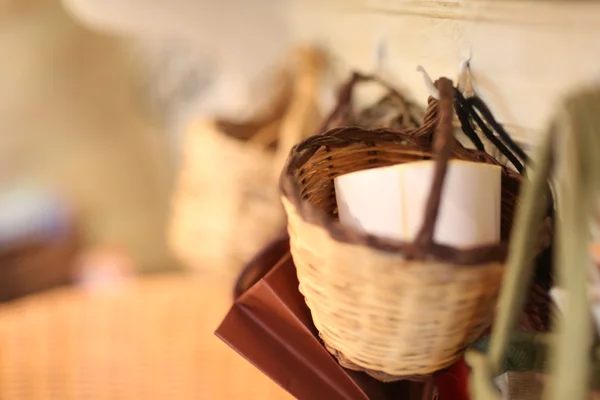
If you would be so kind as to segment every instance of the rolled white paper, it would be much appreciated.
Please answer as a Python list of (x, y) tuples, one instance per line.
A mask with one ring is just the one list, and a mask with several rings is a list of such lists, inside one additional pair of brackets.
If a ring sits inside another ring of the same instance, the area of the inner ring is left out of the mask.
[[(339, 218), (341, 223), (370, 234), (406, 241), (412, 241), (422, 226), (425, 209), (431, 189), (435, 166), (435, 161), (427, 160), (359, 171), (340, 176), (334, 179)], [(498, 243), (500, 239), (501, 215), (501, 168), (494, 165), (456, 160), (450, 160), (442, 193), (439, 212), (434, 234), (435, 243), (462, 248), (467, 248)]]

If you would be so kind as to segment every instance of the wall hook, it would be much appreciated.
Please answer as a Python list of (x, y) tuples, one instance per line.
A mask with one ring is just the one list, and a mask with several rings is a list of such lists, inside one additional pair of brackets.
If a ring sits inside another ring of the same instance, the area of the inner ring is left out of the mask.
[(422, 73), (424, 80), (426, 86), (431, 97), (432, 97), (437, 100), (439, 100), (440, 96), (439, 90), (436, 88), (432, 80), (426, 71), (423, 67), (419, 65), (417, 68), (417, 71)]
[(374, 60), (373, 65), (374, 74), (378, 74), (382, 72), (385, 68), (388, 57), (388, 44), (386, 39), (382, 38), (382, 39), (378, 40), (376, 45), (374, 48), (374, 52), (373, 56)]
[(458, 80), (457, 85), (458, 90), (462, 93), (465, 98), (474, 96), (475, 92), (472, 83), (472, 75), (470, 67), (471, 56), (462, 62), (460, 68), (460, 72)]

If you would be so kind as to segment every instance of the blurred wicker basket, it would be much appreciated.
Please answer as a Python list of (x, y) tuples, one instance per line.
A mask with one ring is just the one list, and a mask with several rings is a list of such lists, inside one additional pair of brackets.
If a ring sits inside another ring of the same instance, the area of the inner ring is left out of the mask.
[(145, 279), (103, 292), (92, 293), (76, 288), (58, 290), (26, 298), (0, 306), (0, 400), (100, 399), (107, 400), (126, 400), (245, 399), (249, 398), (288, 399), (288, 395), (215, 337), (213, 331), (230, 305), (229, 281), (217, 280), (198, 281), (181, 276), (163, 275)]
[(172, 216), (169, 238), (172, 247), (179, 258), (194, 269), (236, 273), (258, 250), (285, 229), (285, 215), (281, 207), (277, 186), (277, 177), (286, 156), (292, 146), (317, 130), (320, 119), (317, 104), (319, 81), (324, 65), (323, 55), (315, 49), (302, 49), (294, 60), (294, 70), (285, 76), (291, 75), (292, 87), (284, 83), (281, 92), (267, 115), (247, 124), (237, 124), (220, 121), (196, 121), (186, 133), (183, 145), (183, 157), (173, 201)]
[(8, 248), (0, 248), (0, 302), (9, 301), (21, 297), (57, 287), (71, 284), (74, 279), (74, 272), (71, 264), (76, 255), (78, 247), (77, 239), (70, 231), (69, 234), (48, 240), (25, 240)]
[[(503, 274), (506, 243), (463, 251), (433, 243), (433, 226), (439, 202), (447, 157), (491, 163), (498, 163), (485, 153), (464, 149), (452, 136), (453, 103), (454, 91), (450, 80), (440, 79), (437, 84), (443, 97), (439, 102), (431, 99), (422, 127), (404, 134), (397, 131), (341, 128), (310, 138), (294, 147), (289, 157), (281, 179), (284, 206), (287, 212), (291, 249), (298, 272), (300, 288), (312, 313), (314, 322), (327, 347), (345, 367), (364, 371), (381, 380), (424, 377), (449, 366), (459, 358), (466, 346), (480, 336), (490, 324)], [(340, 225), (336, 218), (336, 208), (333, 178), (353, 171), (433, 158), (433, 146), (438, 154), (438, 165), (423, 227), (415, 243), (403, 243), (363, 234)], [(505, 242), (510, 231), (521, 175), (503, 168), (502, 189), (502, 237)], [(432, 147), (431, 137), (436, 124), (437, 128)]]
[(81, 246), (81, 238), (72, 214), (60, 201), (44, 192), (27, 190), (3, 193), (0, 210), (0, 303), (60, 286), (71, 284), (75, 278), (72, 263)]

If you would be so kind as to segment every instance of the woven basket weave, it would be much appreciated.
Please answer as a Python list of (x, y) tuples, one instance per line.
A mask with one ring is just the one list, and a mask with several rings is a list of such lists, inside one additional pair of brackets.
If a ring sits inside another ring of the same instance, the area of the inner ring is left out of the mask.
[[(433, 244), (432, 235), (444, 174), (439, 168), (451, 158), (492, 163), (497, 163), (485, 153), (464, 149), (452, 138), (453, 90), (451, 81), (442, 78), (437, 84), (444, 97), (438, 102), (431, 99), (423, 127), (405, 134), (386, 130), (371, 131), (355, 128), (341, 128), (311, 138), (294, 147), (282, 174), (281, 185), (291, 241), (291, 249), (298, 272), (300, 288), (312, 313), (313, 319), (326, 346), (345, 367), (364, 371), (381, 380), (424, 377), (449, 366), (459, 358), (466, 346), (477, 338), (490, 324), (502, 277), (506, 243), (466, 251)], [(363, 234), (340, 225), (337, 219), (333, 179), (337, 176), (358, 170), (432, 158), (434, 154), (432, 147), (437, 148), (439, 162), (423, 228), (415, 243), (402, 243)], [(502, 186), (502, 239), (508, 238), (521, 176), (503, 168)], [(430, 139), (437, 125), (433, 147)]]
[[(295, 63), (292, 90), (283, 89), (273, 108), (280, 110), (279, 114), (258, 123), (245, 126), (215, 121), (196, 121), (188, 130), (183, 141), (183, 157), (174, 194), (169, 239), (171, 246), (179, 258), (194, 269), (219, 271), (234, 274), (262, 247), (285, 229), (285, 215), (280, 205), (277, 187), (277, 178), (289, 149), (295, 144), (316, 131), (320, 120), (317, 104), (318, 85), (324, 61), (316, 50), (308, 49), (300, 51), (299, 62)], [(228, 129), (242, 133), (237, 136), (227, 134)]]
[(29, 297), (0, 307), (0, 400), (107, 400), (264, 399), (289, 399), (288, 395), (215, 337), (213, 332), (231, 303), (229, 287), (231, 281), (211, 279), (199, 281), (179, 276), (163, 275), (134, 282), (108, 292), (88, 293), (79, 289), (63, 289)]

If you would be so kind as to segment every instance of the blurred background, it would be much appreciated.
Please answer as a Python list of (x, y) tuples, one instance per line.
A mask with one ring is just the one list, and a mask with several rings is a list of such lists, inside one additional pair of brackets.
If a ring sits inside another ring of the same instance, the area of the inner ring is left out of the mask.
[[(212, 335), (232, 301), (233, 285), (244, 264), (285, 229), (276, 181), (290, 146), (315, 132), (334, 102), (336, 87), (353, 69), (380, 74), (422, 107), (428, 93), (415, 69), (422, 64), (432, 76), (457, 77), (462, 63), (469, 59), (475, 89), (521, 144), (533, 147), (557, 100), (574, 86), (597, 81), (600, 52), (600, 7), (597, 2), (454, 0), (450, 1), (300, 0), (142, 1), (134, 0), (2, 0), (0, 10), (0, 400), (15, 399), (285, 398), (283, 392)], [(372, 103), (382, 92), (367, 87), (356, 100), (360, 105)]]

